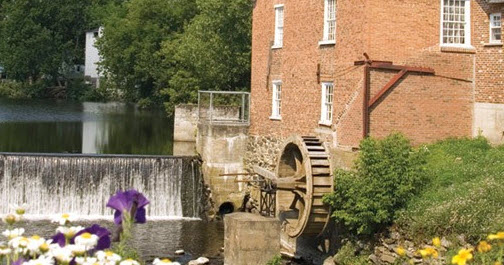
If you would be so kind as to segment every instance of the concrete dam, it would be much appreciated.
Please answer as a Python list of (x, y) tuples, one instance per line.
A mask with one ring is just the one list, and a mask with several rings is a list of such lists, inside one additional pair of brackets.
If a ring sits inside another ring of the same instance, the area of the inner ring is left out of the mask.
[(112, 215), (112, 211), (105, 206), (109, 197), (117, 191), (134, 188), (144, 193), (151, 203), (147, 210), (148, 217), (171, 218), (199, 218), (202, 211), (203, 181), (200, 169), (201, 165), (200, 161), (194, 157), (154, 156), (97, 155), (0, 153), (0, 213), (5, 214), (9, 212), (9, 205), (26, 203), (30, 206), (29, 214), (44, 216), (61, 213), (71, 213), (84, 216), (107, 216)]

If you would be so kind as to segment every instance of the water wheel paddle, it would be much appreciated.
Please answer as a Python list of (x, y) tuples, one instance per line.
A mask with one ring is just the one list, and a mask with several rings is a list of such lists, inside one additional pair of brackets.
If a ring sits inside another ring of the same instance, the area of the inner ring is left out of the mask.
[(277, 215), (285, 225), (285, 231), (290, 237), (294, 238), (304, 235), (318, 235), (323, 231), (329, 220), (330, 216), (330, 208), (322, 203), (322, 196), (333, 191), (333, 176), (329, 158), (329, 154), (321, 141), (315, 137), (305, 136), (301, 137), (297, 136), (292, 136), (282, 146), (275, 173), (277, 178), (276, 180), (277, 192), (276, 196), (277, 204)]

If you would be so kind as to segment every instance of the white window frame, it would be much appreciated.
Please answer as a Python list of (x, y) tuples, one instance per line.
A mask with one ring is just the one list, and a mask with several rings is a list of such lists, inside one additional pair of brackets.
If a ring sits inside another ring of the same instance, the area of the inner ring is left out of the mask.
[(272, 109), (270, 119), (275, 120), (281, 120), (281, 112), (282, 106), (281, 108), (282, 87), (282, 81), (280, 80), (276, 80), (272, 82)]
[(471, 0), (463, 0), (461, 1), (465, 1), (465, 15), (464, 22), (465, 20), (464, 31), (465, 44), (448, 43), (444, 43), (444, 30), (443, 26), (444, 22), (444, 0), (440, 0), (441, 4), (440, 13), (440, 45), (443, 47), (450, 47), (469, 48), (473, 48), (471, 44)]
[[(323, 38), (319, 43), (319, 45), (329, 45), (334, 44), (336, 43), (337, 23), (337, 0), (324, 0), (324, 23), (323, 34)], [(334, 1), (334, 13), (335, 15), (334, 19), (329, 19), (329, 1)], [(330, 22), (334, 22), (334, 31), (333, 33), (334, 39), (329, 39), (330, 32), (329, 31), (329, 24)]]
[[(334, 83), (332, 82), (322, 82), (321, 89), (321, 114), (319, 124), (329, 126), (331, 126), (333, 121), (334, 113)], [(330, 94), (327, 93), (330, 88)]]
[[(274, 43), (272, 47), (274, 49), (282, 48), (283, 46), (284, 29), (285, 15), (285, 11), (284, 6), (285, 5), (281, 4), (280, 5), (276, 5), (274, 6), (275, 14), (275, 24), (274, 39)], [(280, 11), (282, 12), (281, 21), (280, 20)]]
[[(490, 23), (489, 28), (490, 28), (489, 39), (489, 43), (494, 44), (502, 44), (502, 13), (500, 12), (496, 13), (492, 13), (489, 15), (490, 19), (489, 18)], [(493, 29), (497, 29), (497, 28), (501, 29), (501, 40), (495, 40), (494, 37), (493, 33)], [(499, 26), (494, 26), (495, 18), (495, 16), (498, 16), (500, 18), (499, 22)]]

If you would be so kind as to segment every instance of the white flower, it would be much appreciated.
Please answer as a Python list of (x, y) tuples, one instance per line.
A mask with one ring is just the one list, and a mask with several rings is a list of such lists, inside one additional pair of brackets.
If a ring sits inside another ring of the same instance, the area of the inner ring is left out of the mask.
[(7, 214), (2, 217), (2, 221), (7, 224), (12, 225), (15, 223), (20, 221), (21, 220), (21, 216), (16, 214)]
[(119, 265), (140, 265), (140, 263), (139, 262), (132, 259), (127, 259), (123, 261), (121, 261)]
[(74, 237), (77, 233), (84, 229), (84, 227), (80, 226), (71, 227), (61, 226), (57, 228), (56, 231), (57, 232), (64, 234), (66, 238), (70, 238)]
[(97, 259), (98, 258), (86, 257), (77, 257), (76, 259), (75, 257), (75, 262), (80, 265), (93, 265), (98, 264)]
[(98, 251), (95, 255), (98, 259), (100, 261), (104, 261), (117, 263), (117, 262), (121, 261), (121, 257), (117, 254), (111, 251)]
[(12, 251), (11, 249), (6, 247), (2, 247), (1, 249), (0, 247), (0, 256), (4, 256), (9, 255)]
[(87, 250), (91, 249), (84, 245), (67, 245), (66, 248), (68, 248), (74, 256), (81, 256), (85, 255)]
[(6, 230), (1, 234), (3, 235), (9, 239), (9, 240), (14, 238), (22, 236), (24, 234), (25, 230), (24, 228), (15, 228), (17, 229), (10, 230)]
[(25, 214), (27, 209), (28, 209), (28, 204), (24, 203), (20, 205), (15, 204), (10, 206), (12, 207), (11, 208), (15, 211), (17, 215), (21, 215), (20, 216)]
[(54, 259), (51, 257), (41, 256), (37, 259), (31, 260), (27, 262), (24, 262), (23, 265), (53, 265), (54, 263)]
[(73, 257), (72, 252), (69, 248), (66, 247), (62, 248), (57, 244), (51, 244), (50, 246), (49, 255), (47, 256), (51, 256), (53, 257), (60, 263), (67, 264), (71, 261)]
[(161, 259), (157, 258), (153, 261), (153, 265), (180, 265), (180, 263), (176, 262), (172, 262), (171, 260), (167, 259)]
[(28, 250), (27, 247), (29, 243), (29, 239), (25, 237), (18, 236), (10, 240), (9, 243), (8, 243), (11, 248), (17, 253), (27, 254)]
[(75, 238), (75, 244), (77, 245), (81, 245), (85, 246), (87, 250), (94, 248), (97, 245), (99, 237), (96, 235), (89, 233), (88, 234), (87, 232), (80, 235)]
[(41, 247), (46, 241), (45, 239), (35, 235), (28, 239), (28, 243), (27, 248), (31, 256), (33, 256), (37, 254), (41, 254)]
[(53, 220), (54, 223), (59, 223), (61, 225), (66, 225), (72, 222), (76, 221), (75, 215), (74, 217), (73, 215), (66, 213), (63, 214)]

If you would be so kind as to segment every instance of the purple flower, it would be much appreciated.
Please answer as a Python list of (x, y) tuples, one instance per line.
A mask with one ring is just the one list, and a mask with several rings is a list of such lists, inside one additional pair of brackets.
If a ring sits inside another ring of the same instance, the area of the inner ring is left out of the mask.
[(21, 265), (27, 260), (22, 259), (24, 258), (19, 258), (19, 259), (13, 262), (12, 265)]
[(52, 243), (57, 243), (60, 247), (64, 247), (66, 244), (66, 239), (64, 234), (62, 233), (57, 233), (56, 235), (52, 237)]
[[(115, 224), (122, 224), (123, 213), (126, 211), (133, 215), (135, 223), (146, 223), (146, 212), (145, 207), (149, 202), (145, 196), (141, 193), (135, 190), (130, 190), (123, 192), (119, 191), (113, 196), (108, 200), (107, 206), (115, 210), (114, 216), (114, 220)], [(133, 208), (134, 213), (131, 212)], [(136, 209), (133, 207), (136, 206)]]
[(93, 251), (104, 250), (110, 248), (111, 244), (111, 240), (110, 236), (111, 234), (107, 229), (96, 224), (92, 225), (92, 226), (87, 228), (80, 231), (71, 239), (70, 243), (73, 244), (76, 237), (84, 233), (89, 233), (98, 236), (98, 241), (97, 245), (93, 250)]

